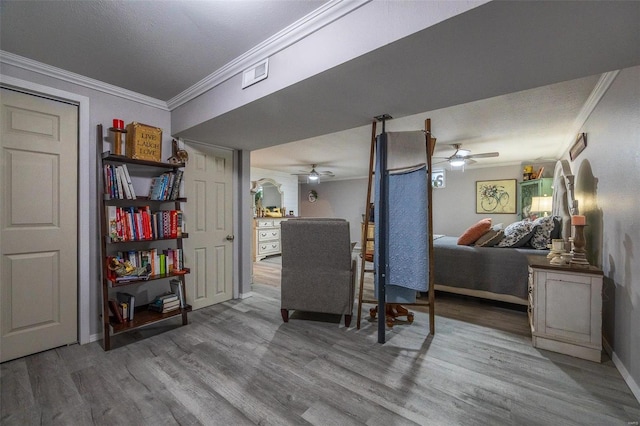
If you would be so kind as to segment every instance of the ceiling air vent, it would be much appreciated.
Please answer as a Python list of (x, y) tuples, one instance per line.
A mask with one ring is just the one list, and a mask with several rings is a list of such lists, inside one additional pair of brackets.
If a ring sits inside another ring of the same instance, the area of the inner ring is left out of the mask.
[(242, 81), (242, 87), (243, 89), (249, 86), (267, 78), (268, 74), (268, 58), (267, 58), (251, 67), (243, 72)]

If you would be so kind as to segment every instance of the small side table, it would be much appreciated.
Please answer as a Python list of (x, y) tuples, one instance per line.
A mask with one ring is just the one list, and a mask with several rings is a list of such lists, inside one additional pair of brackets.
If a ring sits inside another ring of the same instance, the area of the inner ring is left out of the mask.
[(531, 329), (533, 347), (561, 353), (601, 363), (602, 341), (602, 286), (603, 272), (594, 266), (578, 267), (571, 265), (552, 265), (544, 256), (529, 256), (529, 321)]

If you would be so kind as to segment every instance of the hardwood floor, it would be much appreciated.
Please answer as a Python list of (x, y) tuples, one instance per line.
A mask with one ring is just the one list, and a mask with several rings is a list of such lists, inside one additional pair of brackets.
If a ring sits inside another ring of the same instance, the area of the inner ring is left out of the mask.
[(387, 344), (377, 344), (377, 323), (365, 318), (361, 329), (345, 329), (339, 317), (292, 313), (290, 323), (282, 323), (279, 310), (279, 265), (261, 261), (254, 267), (254, 297), (233, 301), (192, 312), (189, 326), (178, 327), (178, 320), (113, 338), (116, 349), (104, 353), (100, 342), (63, 347), (1, 364), (1, 425), (57, 424), (62, 425), (239, 425), (250, 424), (273, 425), (303, 424), (326, 425), (628, 425), (640, 422), (640, 406), (609, 359), (600, 364), (532, 348), (525, 313), (467, 299), (457, 299), (440, 295), (436, 299), (436, 335), (428, 338), (428, 315), (417, 309), (413, 325), (400, 324), (387, 331)]

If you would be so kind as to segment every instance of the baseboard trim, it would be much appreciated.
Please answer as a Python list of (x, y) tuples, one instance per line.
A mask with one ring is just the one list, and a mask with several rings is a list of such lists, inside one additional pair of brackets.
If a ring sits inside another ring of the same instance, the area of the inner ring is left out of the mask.
[(244, 293), (240, 293), (239, 295), (239, 299), (245, 299), (253, 296), (253, 292), (251, 290), (250, 292)]
[(620, 359), (618, 357), (614, 351), (611, 357), (614, 364), (617, 368), (621, 374), (623, 378), (638, 401), (640, 403), (640, 387), (631, 376)]
[(614, 364), (620, 373), (626, 383), (635, 397), (640, 403), (640, 387), (631, 376), (626, 368), (615, 352), (614, 352), (609, 344), (606, 339), (603, 339), (603, 347), (607, 353), (611, 358)]

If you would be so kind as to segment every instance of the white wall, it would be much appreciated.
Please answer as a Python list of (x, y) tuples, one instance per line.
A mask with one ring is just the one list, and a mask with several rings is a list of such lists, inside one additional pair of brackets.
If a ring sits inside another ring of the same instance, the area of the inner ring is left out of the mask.
[(612, 347), (614, 361), (639, 400), (640, 398), (640, 215), (638, 210), (637, 199), (640, 186), (640, 67), (633, 67), (620, 72), (580, 131), (587, 133), (587, 148), (570, 164), (576, 177), (576, 196), (580, 213), (587, 216), (586, 234), (589, 260), (602, 268), (604, 273), (603, 308), (603, 332), (606, 342)]

